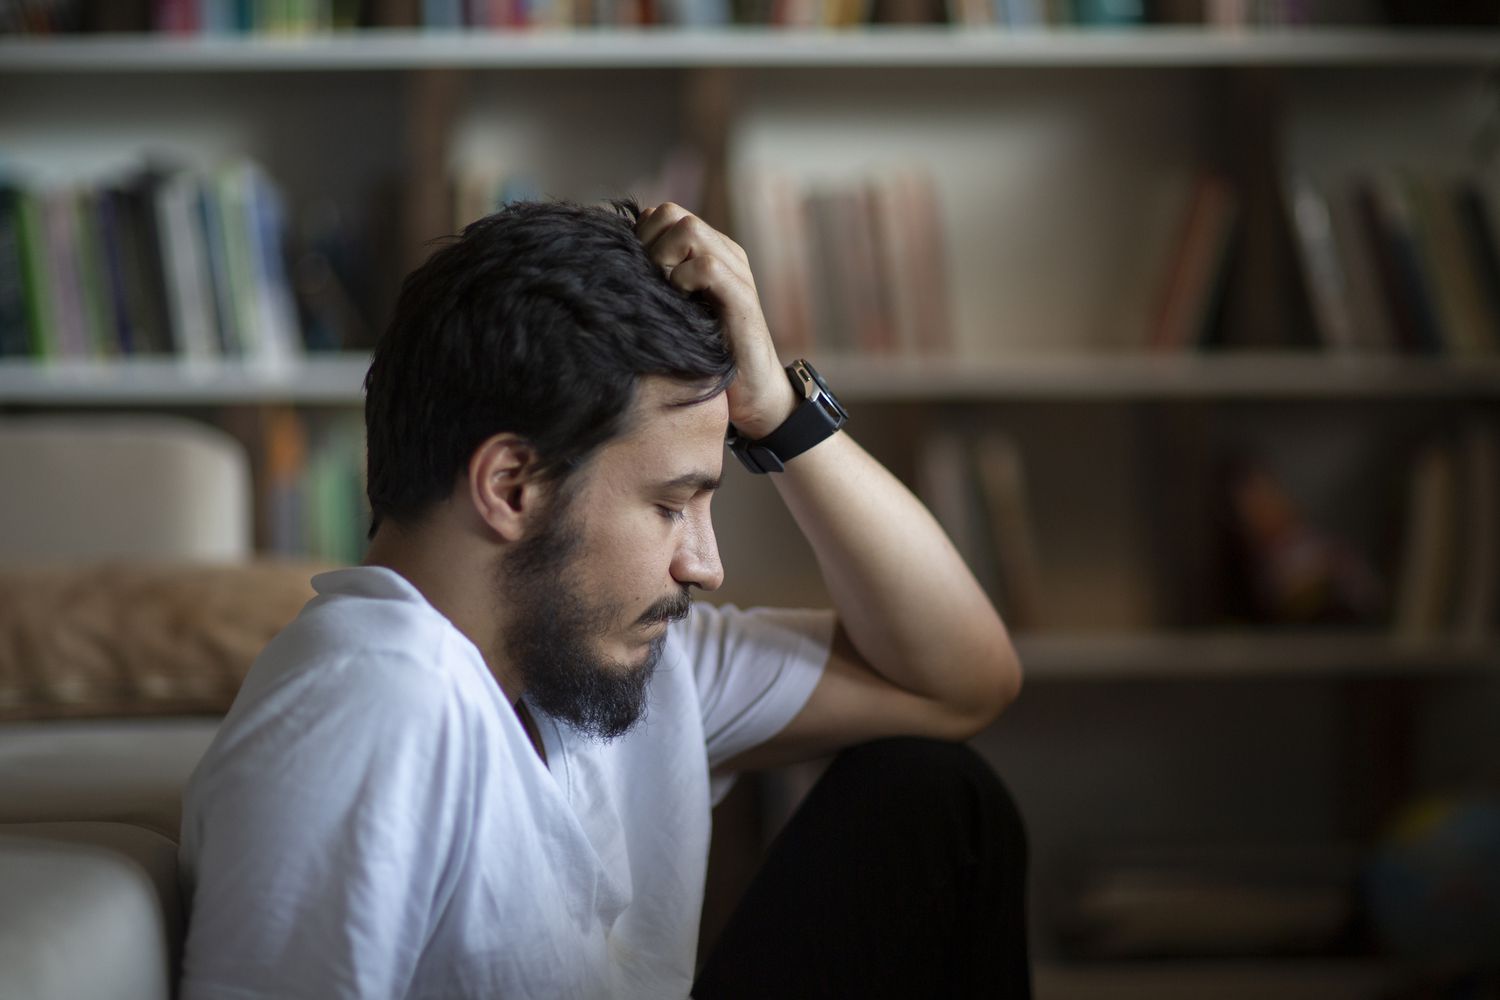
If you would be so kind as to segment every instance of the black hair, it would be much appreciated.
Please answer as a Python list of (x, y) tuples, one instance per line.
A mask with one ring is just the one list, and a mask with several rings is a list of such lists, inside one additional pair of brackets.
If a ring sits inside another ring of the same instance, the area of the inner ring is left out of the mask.
[(516, 432), (535, 448), (540, 479), (562, 485), (599, 446), (623, 432), (641, 376), (662, 375), (703, 389), (692, 401), (709, 399), (726, 389), (736, 371), (717, 313), (702, 299), (673, 287), (633, 231), (641, 210), (634, 199), (622, 199), (605, 208), (558, 201), (513, 203), (467, 226), (404, 279), (391, 322), (377, 344), (365, 381), (371, 538), (385, 517), (397, 523), (414, 524), (437, 502), (447, 498), (476, 448), (494, 433)]

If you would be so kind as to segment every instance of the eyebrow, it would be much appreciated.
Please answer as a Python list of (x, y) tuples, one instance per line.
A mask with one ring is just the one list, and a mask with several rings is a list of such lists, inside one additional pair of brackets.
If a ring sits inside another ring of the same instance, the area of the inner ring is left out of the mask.
[(721, 478), (696, 471), (684, 474), (658, 484), (657, 488), (664, 491), (670, 491), (691, 488), (696, 492), (715, 492), (720, 486)]

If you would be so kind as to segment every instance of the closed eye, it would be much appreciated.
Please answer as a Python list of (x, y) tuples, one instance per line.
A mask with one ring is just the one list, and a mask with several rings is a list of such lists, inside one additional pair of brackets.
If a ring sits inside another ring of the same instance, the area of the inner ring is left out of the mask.
[(657, 509), (662, 516), (675, 523), (684, 520), (686, 516), (685, 510), (677, 509), (663, 505), (657, 505)]

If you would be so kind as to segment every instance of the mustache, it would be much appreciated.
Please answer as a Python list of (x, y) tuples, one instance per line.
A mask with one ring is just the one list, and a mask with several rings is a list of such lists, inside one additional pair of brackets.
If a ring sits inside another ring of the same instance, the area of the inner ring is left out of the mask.
[(679, 593), (655, 603), (638, 619), (638, 624), (645, 626), (661, 623), (669, 623), (686, 619), (691, 611), (692, 599), (688, 589), (684, 588)]

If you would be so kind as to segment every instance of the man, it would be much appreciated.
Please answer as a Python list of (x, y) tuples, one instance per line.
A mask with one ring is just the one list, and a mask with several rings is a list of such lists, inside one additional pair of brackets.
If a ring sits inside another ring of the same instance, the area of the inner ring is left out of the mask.
[[(408, 278), (366, 380), (372, 542), (365, 565), (315, 577), (316, 598), (259, 658), (186, 793), (181, 860), (190, 905), (183, 997), (357, 997), (614, 998), (1025, 995), (1020, 829), (994, 779), (969, 751), (936, 743), (882, 742), (839, 758), (781, 839), (695, 985), (694, 961), (711, 811), (735, 771), (821, 755), (886, 736), (963, 740), (990, 723), (1018, 693), (1021, 673), (1003, 623), (930, 514), (841, 429), (841, 410), (804, 364), (784, 369), (773, 347), (743, 250), (679, 206), (517, 204), (472, 225)], [(834, 613), (690, 608), (690, 589), (714, 590), (723, 579), (709, 511), (724, 459), (726, 431), (740, 457), (771, 478), (813, 549), (836, 606)]]

